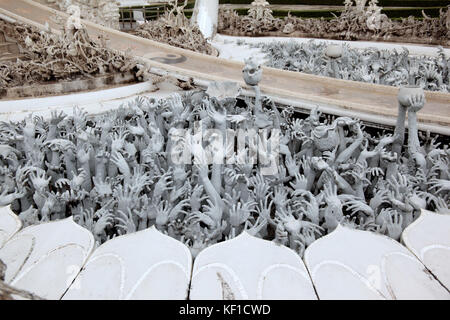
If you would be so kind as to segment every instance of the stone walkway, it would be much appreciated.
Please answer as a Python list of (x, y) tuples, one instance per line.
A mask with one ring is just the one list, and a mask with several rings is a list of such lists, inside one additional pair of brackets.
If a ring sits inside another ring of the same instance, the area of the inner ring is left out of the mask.
[(28, 291), (46, 299), (139, 299), (209, 299), (225, 300), (262, 299), (266, 300), (277, 299), (313, 300), (318, 299), (450, 299), (450, 216), (423, 211), (420, 217), (403, 232), (402, 241), (405, 246), (390, 238), (366, 231), (355, 230), (339, 225), (336, 230), (312, 243), (307, 249), (303, 260), (291, 249), (251, 236), (245, 232), (233, 239), (216, 244), (200, 252), (195, 259), (184, 244), (159, 232), (155, 227), (115, 238), (96, 248), (93, 235), (70, 218), (28, 227), (20, 231), (21, 223), (7, 206), (0, 209), (0, 234), (6, 241), (0, 242), (0, 258), (7, 266), (5, 282), (17, 288)]

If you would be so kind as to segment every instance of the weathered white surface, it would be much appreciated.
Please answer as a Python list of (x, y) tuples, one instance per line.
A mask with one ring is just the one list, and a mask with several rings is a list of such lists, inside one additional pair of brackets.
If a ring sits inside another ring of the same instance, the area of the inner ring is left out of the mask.
[(407, 249), (393, 239), (370, 232), (350, 229), (339, 225), (334, 232), (312, 243), (306, 250), (304, 259), (320, 299), (450, 299), (450, 293), (436, 281), (427, 271), (421, 262)]
[(24, 229), (9, 240), (0, 251), (0, 258), (7, 266), (5, 281), (18, 288), (26, 290), (46, 299), (60, 299), (80, 270), (93, 250), (94, 240), (90, 232), (76, 224), (71, 217), (66, 219), (28, 227)]
[(94, 252), (73, 284), (62, 299), (86, 299), (90, 300), (101, 299), (186, 299), (187, 297), (192, 264), (192, 259), (189, 249), (180, 242), (161, 233), (154, 227), (139, 232), (118, 237), (106, 242)]
[(402, 241), (447, 288), (450, 289), (450, 215), (437, 214), (426, 210), (422, 210), (420, 217), (413, 223), (405, 229), (402, 235)]
[(22, 226), (21, 222), (17, 215), (12, 212), (11, 211), (9, 206), (0, 208), (0, 248), (5, 244), (7, 240), (11, 238), (14, 234), (18, 232)]
[(231, 240), (214, 245), (200, 252), (195, 260), (191, 284), (190, 299), (220, 299), (229, 300), (234, 299), (238, 300), (245, 299), (265, 299), (269, 300), (282, 299), (317, 299), (305, 266), (299, 256), (292, 250), (252, 236), (245, 232), (239, 236)]
[(219, 1), (217, 0), (196, 0), (192, 19), (198, 26), (200, 30), (205, 38), (210, 38), (214, 36), (217, 30), (218, 19)]

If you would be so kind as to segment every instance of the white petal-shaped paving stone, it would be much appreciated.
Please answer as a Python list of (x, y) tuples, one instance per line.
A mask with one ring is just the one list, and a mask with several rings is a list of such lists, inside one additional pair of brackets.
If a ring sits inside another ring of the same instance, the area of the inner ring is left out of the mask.
[(60, 299), (80, 271), (94, 247), (94, 240), (91, 233), (74, 222), (71, 217), (66, 219), (28, 227), (24, 229), (11, 238), (0, 250), (0, 258), (7, 266), (5, 281), (18, 289), (26, 290), (46, 299)]
[(159, 232), (153, 227), (142, 231), (118, 237), (108, 241), (96, 249), (73, 284), (62, 299), (86, 299), (90, 300), (103, 299), (187, 299), (192, 263), (192, 257), (188, 248), (180, 242)]
[(409, 250), (393, 239), (370, 232), (351, 229), (339, 225), (336, 230), (312, 243), (306, 250), (304, 259), (317, 292), (320, 299), (450, 299), (450, 294), (428, 271), (424, 266)]
[(22, 224), (18, 216), (11, 211), (10, 206), (0, 207), (0, 248), (5, 244), (7, 240), (11, 238), (14, 234), (18, 232), (22, 226)]
[(450, 289), (450, 215), (437, 214), (423, 209), (420, 217), (413, 223), (405, 229), (402, 235), (402, 241), (447, 288)]
[(225, 300), (258, 299), (274, 300), (279, 299), (317, 299), (316, 295), (306, 269), (300, 257), (292, 250), (283, 246), (276, 245), (275, 243), (254, 237), (245, 232), (231, 240), (214, 245), (200, 252), (195, 259), (189, 299), (221, 299)]

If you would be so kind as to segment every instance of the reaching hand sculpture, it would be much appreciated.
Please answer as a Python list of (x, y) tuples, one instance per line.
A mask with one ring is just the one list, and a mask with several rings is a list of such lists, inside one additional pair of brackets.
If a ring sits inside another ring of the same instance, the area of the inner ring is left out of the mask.
[(442, 49), (438, 49), (437, 56), (420, 56), (410, 55), (406, 47), (399, 51), (379, 50), (375, 48), (357, 49), (342, 45), (328, 44), (324, 41), (311, 40), (303, 43), (292, 41), (275, 41), (263, 43), (242, 43), (254, 48), (258, 48), (265, 56), (267, 66), (290, 71), (296, 71), (341, 79), (401, 87), (406, 85), (422, 87), (424, 90), (450, 92), (450, 84), (447, 76), (450, 59)]
[(255, 93), (255, 98), (253, 114), (254, 114), (256, 127), (261, 129), (266, 128), (272, 124), (272, 121), (270, 121), (268, 115), (262, 111), (262, 100), (261, 93), (260, 89), (258, 85), (262, 78), (262, 69), (261, 64), (252, 57), (245, 61), (245, 65), (243, 69), (243, 74), (244, 80), (247, 85), (251, 86)]
[(416, 94), (417, 95), (410, 96), (408, 100), (409, 104), (408, 113), (408, 150), (410, 158), (414, 159), (416, 163), (421, 169), (425, 170), (426, 164), (424, 155), (422, 154), (419, 140), (418, 136), (417, 117), (416, 113), (422, 109), (425, 103), (425, 99), (423, 91)]
[[(395, 134), (378, 131), (377, 136), (364, 131), (360, 121), (344, 117), (327, 117), (315, 109), (302, 119), (297, 118), (292, 108), (285, 108), (280, 112), (271, 99), (262, 97), (258, 85), (263, 74), (257, 62), (249, 61), (244, 69), (245, 80), (255, 91), (256, 99), (238, 100), (239, 88), (230, 84), (214, 84), (205, 92), (190, 92), (160, 100), (140, 98), (129, 105), (103, 115), (89, 116), (78, 108), (70, 115), (53, 113), (49, 122), (34, 116), (17, 123), (0, 123), (0, 205), (10, 205), (26, 225), (73, 216), (77, 222), (92, 231), (98, 245), (114, 237), (153, 226), (188, 245), (194, 255), (209, 245), (232, 238), (244, 232), (289, 246), (300, 254), (316, 239), (332, 231), (340, 224), (384, 234), (398, 240), (403, 229), (416, 219), (421, 208), (447, 213), (450, 190), (450, 152), (447, 146), (439, 147), (439, 138), (418, 131), (415, 114), (425, 103), (422, 91), (407, 90), (405, 95), (399, 95), (399, 103), (409, 114), (408, 145), (399, 144), (402, 128), (397, 129)], [(176, 162), (170, 156), (180, 150), (188, 151), (187, 162)], [(279, 147), (270, 144), (274, 132), (280, 132)], [(275, 170), (267, 174), (265, 161), (272, 163)], [(262, 129), (255, 136), (255, 128)]]

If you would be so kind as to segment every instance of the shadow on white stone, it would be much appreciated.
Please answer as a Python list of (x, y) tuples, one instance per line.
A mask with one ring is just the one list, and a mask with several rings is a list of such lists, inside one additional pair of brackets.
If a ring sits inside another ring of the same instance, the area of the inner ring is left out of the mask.
[(214, 245), (200, 252), (195, 260), (191, 285), (190, 296), (191, 300), (210, 299), (236, 300), (249, 299), (265, 299), (269, 300), (282, 299), (317, 299), (316, 295), (306, 269), (300, 257), (292, 250), (269, 241), (260, 239), (243, 232), (241, 235), (231, 240)]
[(0, 258), (7, 266), (5, 282), (17, 288), (28, 291), (46, 299), (60, 299), (75, 278), (93, 250), (94, 240), (90, 232), (76, 224), (71, 217), (66, 219), (28, 227), (24, 229), (9, 240), (0, 251)]
[(10, 210), (10, 206), (6, 206), (1, 208), (0, 209), (0, 248), (2, 248), (5, 243), (15, 234), (21, 229), (22, 223), (18, 217)]
[(108, 241), (95, 250), (79, 275), (62, 299), (86, 299), (90, 300), (103, 299), (131, 299), (135, 300), (144, 299), (187, 299), (192, 263), (192, 259), (189, 249), (180, 242), (159, 232), (153, 227), (142, 231), (118, 237)]
[(450, 299), (450, 295), (446, 289), (439, 284), (423, 265), (411, 252), (393, 239), (366, 231), (355, 230), (339, 225), (335, 231), (311, 244), (305, 252), (305, 262), (320, 299)]
[(405, 229), (402, 235), (402, 241), (423, 263), (439, 280), (448, 290), (450, 287), (450, 215), (438, 214), (426, 210), (422, 210), (420, 217), (412, 224)]

